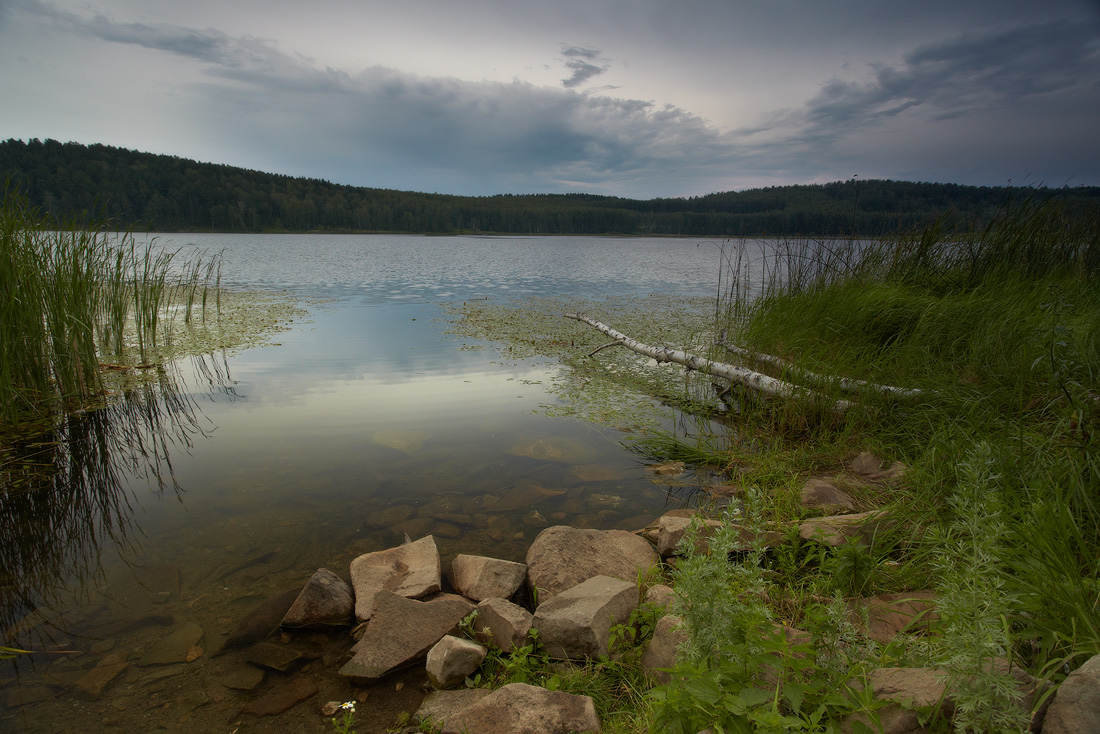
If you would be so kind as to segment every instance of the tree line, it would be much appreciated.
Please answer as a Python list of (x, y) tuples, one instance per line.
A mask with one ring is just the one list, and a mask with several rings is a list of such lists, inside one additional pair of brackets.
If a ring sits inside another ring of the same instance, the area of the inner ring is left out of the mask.
[[(950, 184), (855, 179), (824, 184), (770, 187), (692, 197), (639, 200), (587, 194), (554, 194), (458, 196), (339, 185), (319, 179), (294, 177), (102, 145), (11, 139), (0, 143), (0, 179), (27, 195), (31, 204), (46, 214), (63, 219), (86, 212), (109, 219), (119, 227), (141, 231), (302, 232), (365, 232), (672, 235), (697, 236), (875, 236), (925, 225), (942, 218), (948, 228), (969, 229), (979, 227), (1020, 190), (1007, 187), (979, 187)], [(1026, 188), (1026, 197), (1057, 197), (1071, 205), (1100, 206), (1100, 187), (1054, 188)]]

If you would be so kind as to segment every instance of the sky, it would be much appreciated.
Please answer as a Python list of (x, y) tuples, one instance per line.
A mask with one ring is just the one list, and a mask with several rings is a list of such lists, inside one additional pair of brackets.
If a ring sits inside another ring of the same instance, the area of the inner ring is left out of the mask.
[(0, 0), (0, 139), (48, 139), (109, 145), (351, 185), (466, 195), (581, 192), (634, 198), (681, 197), (767, 186), (878, 178), (983, 185), (1100, 186), (1100, 0), (318, 0)]

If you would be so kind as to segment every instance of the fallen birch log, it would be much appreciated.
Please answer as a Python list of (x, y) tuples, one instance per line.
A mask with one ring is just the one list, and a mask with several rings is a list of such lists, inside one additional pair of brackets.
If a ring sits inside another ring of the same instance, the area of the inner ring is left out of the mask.
[(846, 392), (876, 392), (887, 397), (912, 398), (923, 394), (923, 390), (912, 388), (904, 388), (879, 384), (863, 380), (832, 377), (801, 368), (779, 357), (746, 349), (729, 343), (723, 338), (716, 343), (732, 354), (757, 361), (784, 370), (814, 384), (821, 385), (835, 385)]
[[(719, 377), (761, 393), (785, 398), (800, 397), (824, 399), (820, 393), (740, 366), (711, 360), (666, 347), (654, 347), (638, 341), (584, 314), (566, 313), (565, 317), (583, 322), (595, 328), (614, 340), (609, 346), (620, 345), (662, 363), (675, 363), (711, 376)], [(845, 400), (832, 401), (831, 409), (836, 413), (843, 413), (856, 404)]]

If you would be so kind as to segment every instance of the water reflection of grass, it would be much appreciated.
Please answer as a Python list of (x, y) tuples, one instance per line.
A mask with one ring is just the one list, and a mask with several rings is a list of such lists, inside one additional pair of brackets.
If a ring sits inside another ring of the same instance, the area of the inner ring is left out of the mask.
[[(180, 389), (175, 370), (164, 370), (157, 379), (135, 385), (99, 409), (69, 413), (59, 419), (7, 433), (0, 449), (0, 623), (7, 641), (20, 640), (24, 647), (39, 648), (53, 636), (65, 637), (60, 614), (72, 601), (68, 595), (78, 596), (102, 583), (101, 556), (109, 552), (125, 559), (137, 557), (134, 486), (147, 485), (159, 494), (180, 492), (172, 471), (172, 453), (187, 448), (207, 430), (192, 394)], [(208, 362), (204, 373), (224, 386), (228, 377)]]

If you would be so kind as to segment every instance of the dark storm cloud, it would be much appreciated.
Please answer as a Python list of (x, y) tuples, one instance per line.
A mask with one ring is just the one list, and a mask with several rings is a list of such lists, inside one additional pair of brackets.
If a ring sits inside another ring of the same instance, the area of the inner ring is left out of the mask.
[[(6, 7), (35, 17), (40, 27), (145, 50), (139, 62), (157, 68), (157, 81), (183, 114), (169, 121), (182, 136), (218, 150), (219, 161), (352, 184), (468, 194), (581, 190), (629, 196), (693, 194), (744, 186), (827, 180), (859, 175), (996, 184), (1040, 167), (1049, 180), (1100, 171), (1100, 149), (1086, 144), (1100, 115), (1100, 52), (1095, 24), (1065, 20), (1022, 21), (1023, 4), (1010, 2), (995, 26), (968, 21), (966, 33), (924, 28), (925, 43), (899, 47), (893, 62), (852, 63), (808, 78), (820, 82), (808, 97), (777, 100), (772, 108), (753, 109), (753, 81), (736, 67), (683, 89), (694, 94), (742, 93), (750, 111), (728, 122), (729, 132), (681, 107), (607, 95), (608, 87), (585, 86), (611, 66), (601, 50), (579, 45), (561, 45), (556, 59), (571, 72), (560, 87), (419, 75), (379, 65), (355, 71), (322, 66), (262, 38), (171, 24), (121, 22), (103, 14), (60, 10), (39, 0), (16, 0)], [(765, 28), (784, 19), (765, 13), (752, 28)], [(680, 15), (670, 15), (658, 26), (662, 34)], [(731, 26), (727, 23), (697, 23), (696, 27)], [(803, 25), (818, 20), (794, 15)]]
[(562, 80), (562, 85), (567, 89), (572, 89), (585, 84), (588, 80), (605, 72), (609, 67), (606, 63), (598, 66), (596, 62), (603, 61), (601, 51), (572, 46), (563, 46), (562, 53), (566, 58), (565, 65), (572, 73), (570, 77)]
[(830, 80), (800, 113), (805, 121), (804, 135), (817, 140), (829, 140), (848, 135), (855, 129), (916, 108), (923, 118), (932, 123), (998, 108), (1008, 109), (1030, 96), (1041, 95), (1056, 96), (1063, 91), (1092, 89), (1093, 104), (1100, 113), (1097, 82), (1100, 78), (1100, 42), (1090, 28), (1064, 21), (1036, 25), (1030, 25), (978, 35), (971, 34), (914, 50), (897, 65), (875, 65), (872, 79), (863, 82)]
[[(238, 149), (293, 158), (296, 172), (367, 185), (451, 190), (479, 188), (483, 194), (507, 190), (551, 190), (561, 181), (582, 183), (624, 179), (644, 171), (707, 164), (730, 156), (717, 131), (684, 110), (643, 101), (598, 96), (522, 83), (472, 82), (443, 77), (424, 77), (377, 65), (357, 73), (314, 68), (308, 60), (281, 52), (269, 41), (247, 37), (234, 37), (216, 30), (115, 22), (101, 14), (87, 19), (33, 1), (35, 12), (74, 32), (108, 41), (158, 50), (198, 62), (209, 81), (198, 87), (203, 124), (219, 135), (232, 136)], [(603, 70), (588, 62), (601, 59), (601, 52), (568, 45), (561, 52), (572, 63), (577, 84)]]

